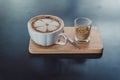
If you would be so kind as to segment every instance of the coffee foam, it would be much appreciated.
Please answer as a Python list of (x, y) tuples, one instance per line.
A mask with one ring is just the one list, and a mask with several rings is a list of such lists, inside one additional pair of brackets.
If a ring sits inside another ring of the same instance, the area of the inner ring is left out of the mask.
[(34, 19), (32, 23), (32, 25), (33, 29), (34, 29), (39, 32), (45, 33), (52, 32), (60, 28), (61, 24), (60, 23), (57, 19), (50, 17), (39, 17), (35, 19)]

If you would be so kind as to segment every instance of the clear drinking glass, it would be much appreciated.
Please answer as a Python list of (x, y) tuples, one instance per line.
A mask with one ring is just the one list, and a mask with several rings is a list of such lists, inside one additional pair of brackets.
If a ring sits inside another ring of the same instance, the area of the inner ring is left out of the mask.
[(79, 17), (74, 20), (74, 25), (75, 29), (74, 30), (75, 36), (75, 40), (78, 42), (89, 42), (90, 38), (90, 34), (92, 25), (92, 20), (88, 19), (90, 18), (83, 17)]

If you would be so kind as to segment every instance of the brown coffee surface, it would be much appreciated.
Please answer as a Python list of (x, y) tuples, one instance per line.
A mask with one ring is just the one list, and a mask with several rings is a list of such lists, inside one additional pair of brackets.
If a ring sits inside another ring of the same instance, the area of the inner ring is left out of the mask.
[(61, 25), (59, 20), (51, 16), (40, 16), (38, 17), (37, 17), (33, 19), (31, 24), (33, 29), (39, 32), (44, 33), (48, 33), (53, 32), (60, 28)]
[(81, 40), (85, 40), (89, 37), (90, 31), (89, 27), (87, 26), (78, 26), (80, 27), (76, 27), (75, 30), (75, 34), (77, 38)]

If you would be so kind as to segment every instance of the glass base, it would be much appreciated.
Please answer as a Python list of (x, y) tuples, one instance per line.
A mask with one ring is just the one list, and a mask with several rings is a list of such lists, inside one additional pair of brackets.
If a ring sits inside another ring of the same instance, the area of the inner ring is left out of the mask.
[(90, 41), (90, 37), (84, 40), (81, 40), (76, 37), (75, 36), (75, 41), (76, 41), (80, 43), (85, 42), (89, 42)]

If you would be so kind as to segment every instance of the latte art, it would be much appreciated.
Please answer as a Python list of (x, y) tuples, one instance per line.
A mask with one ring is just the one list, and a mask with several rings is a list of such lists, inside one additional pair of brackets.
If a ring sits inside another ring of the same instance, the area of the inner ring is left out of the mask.
[(60, 28), (61, 25), (60, 25), (59, 21), (50, 17), (41, 17), (43, 18), (39, 18), (33, 21), (32, 25), (35, 30), (39, 32), (46, 33), (52, 32)]

